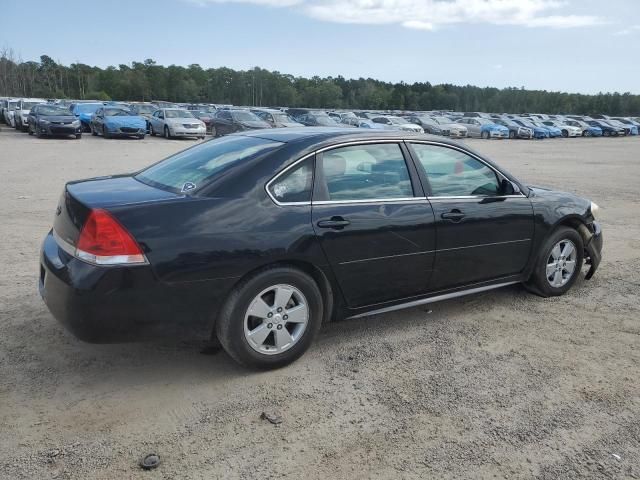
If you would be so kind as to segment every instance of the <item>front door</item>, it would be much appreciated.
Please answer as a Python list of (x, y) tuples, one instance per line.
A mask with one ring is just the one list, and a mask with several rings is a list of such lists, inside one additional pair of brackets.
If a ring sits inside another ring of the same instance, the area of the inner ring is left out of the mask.
[(412, 143), (410, 147), (427, 180), (428, 197), (433, 208), (436, 224), (436, 258), (431, 284), (431, 291), (457, 287), (519, 274), (524, 268), (529, 258), (534, 227), (533, 209), (528, 198), (517, 192), (509, 191), (505, 193), (504, 189), (514, 187), (501, 174), (478, 158), (456, 148), (433, 144)]
[(356, 308), (426, 293), (433, 267), (435, 243), (434, 214), (424, 195), (415, 170), (405, 159), (404, 147), (396, 141), (337, 147), (317, 155), (312, 210), (313, 227), (349, 307)]

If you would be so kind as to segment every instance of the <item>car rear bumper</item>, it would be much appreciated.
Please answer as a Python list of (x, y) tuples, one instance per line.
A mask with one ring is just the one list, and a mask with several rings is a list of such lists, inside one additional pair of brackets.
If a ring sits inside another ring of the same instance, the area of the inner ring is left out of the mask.
[(229, 290), (233, 279), (173, 284), (158, 281), (150, 265), (130, 267), (99, 267), (81, 261), (60, 248), (50, 231), (42, 245), (40, 260), (39, 293), (53, 316), (78, 338), (91, 343), (107, 343), (141, 341), (157, 338), (210, 338), (218, 303)]

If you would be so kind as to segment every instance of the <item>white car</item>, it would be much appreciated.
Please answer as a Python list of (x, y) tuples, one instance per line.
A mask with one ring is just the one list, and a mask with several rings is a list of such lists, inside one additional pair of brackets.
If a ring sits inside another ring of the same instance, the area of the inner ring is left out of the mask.
[(177, 108), (163, 108), (155, 111), (148, 119), (150, 135), (162, 135), (166, 138), (179, 137), (197, 137), (204, 140), (206, 133), (206, 127), (205, 123), (198, 119), (188, 110)]
[(15, 129), (26, 132), (28, 128), (28, 116), (30, 111), (32, 107), (39, 104), (46, 103), (46, 100), (43, 99), (31, 98), (18, 99), (16, 105), (14, 108), (14, 112), (13, 125)]
[(439, 116), (437, 117), (433, 117), (434, 120), (446, 130), (448, 130), (450, 137), (463, 138), (468, 136), (468, 129), (463, 125), (452, 121), (448, 118)]
[(414, 132), (420, 133), (424, 133), (424, 129), (419, 125), (414, 124), (403, 118), (396, 116), (380, 116), (372, 119), (373, 122), (382, 124), (397, 128), (398, 130)]
[(2, 112), (3, 117), (6, 124), (11, 127), (15, 127), (14, 119), (15, 109), (17, 105), (18, 99), (8, 98), (3, 101)]
[(582, 128), (564, 123), (560, 121), (545, 120), (541, 122), (548, 126), (554, 126), (560, 129), (562, 132), (563, 137), (567, 138), (568, 137), (581, 137), (583, 132)]

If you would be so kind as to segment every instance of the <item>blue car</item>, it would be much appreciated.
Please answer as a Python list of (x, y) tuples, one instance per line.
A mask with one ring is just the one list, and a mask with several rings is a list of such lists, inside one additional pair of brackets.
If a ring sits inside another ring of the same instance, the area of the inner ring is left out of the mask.
[(586, 122), (592, 126), (600, 127), (603, 133), (603, 136), (625, 136), (626, 132), (624, 128), (619, 127), (611, 125), (607, 121), (603, 120), (590, 120)]
[(531, 120), (531, 123), (536, 126), (541, 128), (545, 128), (549, 133), (549, 137), (552, 138), (562, 137), (562, 130), (556, 126), (543, 124), (539, 121), (537, 121)]
[(102, 106), (92, 115), (91, 126), (91, 131), (92, 135), (96, 136), (100, 134), (105, 138), (118, 137), (129, 137), (133, 136), (142, 140), (145, 136), (147, 128), (147, 121), (142, 117), (134, 114), (127, 109), (119, 107)]
[(578, 127), (582, 129), (582, 137), (599, 137), (603, 136), (603, 132), (601, 128), (597, 126), (592, 126), (585, 122), (581, 120), (566, 120), (565, 123), (569, 125)]
[(76, 103), (71, 106), (71, 111), (81, 122), (82, 128), (83, 126), (83, 131), (88, 132), (90, 131), (90, 127), (92, 115), (100, 108), (104, 105), (101, 103)]
[(613, 119), (610, 118), (605, 121), (610, 124), (616, 127), (619, 127), (624, 129), (627, 135), (638, 135), (638, 127), (632, 124), (627, 124), (620, 121), (621, 120)]
[(533, 137), (537, 139), (542, 139), (549, 138), (550, 136), (548, 129), (537, 126), (528, 120), (516, 118), (512, 121), (519, 125), (533, 130)]

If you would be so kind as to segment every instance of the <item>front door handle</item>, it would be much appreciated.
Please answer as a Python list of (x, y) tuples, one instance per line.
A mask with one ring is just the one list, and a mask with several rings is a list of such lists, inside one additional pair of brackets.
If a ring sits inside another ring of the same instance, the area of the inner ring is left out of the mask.
[(448, 220), (454, 222), (460, 222), (465, 216), (465, 214), (460, 211), (461, 210), (455, 209), (450, 212), (441, 214), (441, 218), (445, 220)]
[(339, 216), (335, 216), (328, 220), (321, 220), (317, 222), (317, 226), (321, 228), (329, 228), (333, 229), (340, 230), (349, 225), (350, 225), (350, 221), (347, 220)]

